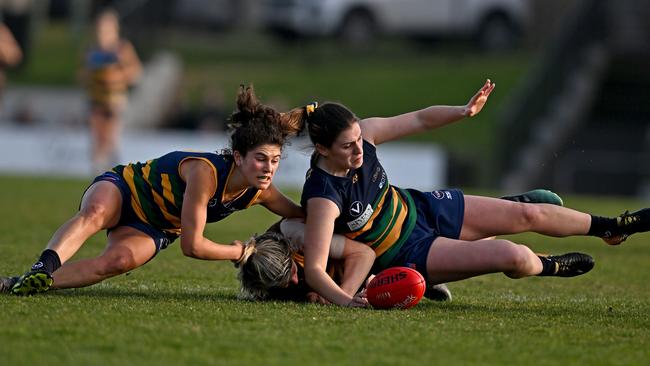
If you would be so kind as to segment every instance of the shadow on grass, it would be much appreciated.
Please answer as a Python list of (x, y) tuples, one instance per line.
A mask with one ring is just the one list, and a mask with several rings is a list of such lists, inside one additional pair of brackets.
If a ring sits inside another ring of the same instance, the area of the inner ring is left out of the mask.
[(124, 298), (144, 300), (205, 301), (215, 302), (226, 301), (240, 301), (237, 296), (230, 291), (216, 289), (212, 290), (203, 289), (199, 290), (164, 290), (160, 289), (150, 290), (126, 289), (104, 288), (86, 288), (84, 289), (76, 289), (54, 290), (43, 295), (48, 296), (73, 298), (93, 298), (120, 299)]

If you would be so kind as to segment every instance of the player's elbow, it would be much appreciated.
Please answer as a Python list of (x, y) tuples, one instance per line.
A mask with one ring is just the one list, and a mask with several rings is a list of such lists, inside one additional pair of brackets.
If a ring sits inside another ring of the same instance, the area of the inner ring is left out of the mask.
[(198, 240), (186, 239), (188, 240), (181, 240), (181, 248), (183, 255), (187, 256), (187, 257), (199, 259), (202, 258), (202, 251)]
[(307, 283), (310, 287), (314, 288), (313, 286), (318, 283), (318, 279), (321, 275), (325, 273), (326, 275), (325, 269), (318, 265), (305, 265), (304, 270), (305, 279)]
[(376, 258), (376, 254), (374, 250), (371, 247), (367, 246), (363, 246), (359, 251), (358, 255), (363, 258), (369, 260), (374, 261)]
[(367, 264), (371, 267), (374, 263), (376, 259), (376, 254), (372, 249), (368, 248), (370, 250), (368, 251), (363, 253), (362, 256), (362, 261)]
[(349, 254), (349, 258), (354, 258), (361, 261), (366, 262), (373, 262), (376, 258), (376, 254), (372, 248), (366, 245), (357, 245), (351, 250)]
[(199, 251), (196, 248), (192, 247), (183, 247), (182, 250), (183, 255), (184, 255), (191, 258), (199, 259), (200, 257)]

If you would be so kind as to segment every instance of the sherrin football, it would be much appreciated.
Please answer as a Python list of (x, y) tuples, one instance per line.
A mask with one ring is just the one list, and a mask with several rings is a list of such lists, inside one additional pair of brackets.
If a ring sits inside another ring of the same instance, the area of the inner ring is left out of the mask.
[(378, 273), (370, 282), (367, 286), (366, 293), (368, 301), (374, 308), (381, 309), (407, 309), (413, 307), (421, 300), (426, 288), (426, 284), (422, 275), (414, 269), (406, 267), (392, 267)]

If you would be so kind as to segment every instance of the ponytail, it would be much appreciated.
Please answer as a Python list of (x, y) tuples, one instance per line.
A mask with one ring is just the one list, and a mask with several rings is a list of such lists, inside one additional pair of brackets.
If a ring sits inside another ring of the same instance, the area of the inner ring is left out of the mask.
[(318, 107), (318, 102), (313, 102), (303, 107), (299, 107), (295, 108), (290, 111), (281, 114), (281, 123), (284, 130), (289, 132), (290, 135), (294, 136), (299, 134), (303, 132), (306, 127), (308, 122), (309, 116), (313, 114)]

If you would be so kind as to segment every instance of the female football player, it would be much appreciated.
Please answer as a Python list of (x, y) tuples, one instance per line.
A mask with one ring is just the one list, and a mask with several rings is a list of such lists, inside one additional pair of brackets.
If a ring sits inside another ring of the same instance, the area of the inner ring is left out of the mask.
[[(234, 264), (239, 270), (238, 277), (240, 281), (240, 297), (249, 300), (278, 300), (305, 301), (329, 304), (329, 302), (309, 288), (304, 280), (302, 248), (304, 240), (304, 224), (302, 219), (284, 219), (269, 228), (265, 233), (253, 237), (244, 243), (244, 255)], [(338, 234), (334, 234), (330, 241), (329, 252), (328, 273), (340, 286), (343, 291), (354, 297), (363, 283), (375, 260), (375, 253), (370, 247), (346, 238)], [(366, 301), (357, 296), (361, 302)]]
[(120, 26), (117, 12), (110, 10), (104, 10), (97, 17), (95, 25), (95, 43), (86, 54), (83, 71), (89, 102), (89, 124), (92, 141), (92, 160), (95, 169), (100, 172), (117, 163), (116, 151), (121, 125), (121, 116), (127, 101), (128, 88), (137, 81), (141, 73), (141, 64), (133, 45), (127, 40), (120, 37)]
[[(303, 217), (302, 209), (281, 193), (271, 182), (277, 169), (285, 140), (297, 130), (272, 109), (259, 103), (252, 88), (241, 87), (237, 98), (237, 110), (231, 117), (233, 128), (230, 150), (220, 153), (200, 153), (176, 151), (146, 162), (118, 166), (96, 178), (83, 195), (78, 213), (56, 231), (37, 262), (23, 276), (3, 278), (0, 284), (0, 290), (18, 295), (34, 294), (46, 291), (52, 286), (56, 288), (71, 288), (91, 285), (113, 276), (127, 272), (146, 263), (181, 235), (180, 246), (186, 256), (207, 260), (238, 260), (243, 254), (243, 245), (237, 241), (227, 245), (214, 242), (203, 236), (206, 223), (219, 221), (236, 211), (258, 204), (283, 217)], [(95, 258), (66, 263), (92, 234), (107, 228), (108, 244), (103, 254)]]
[(594, 216), (556, 205), (523, 203), (485, 197), (465, 195), (457, 189), (424, 192), (392, 186), (376, 155), (376, 146), (409, 135), (443, 126), (480, 113), (495, 85), (489, 79), (464, 106), (435, 106), (388, 118), (359, 119), (343, 105), (329, 102), (319, 107), (316, 103), (289, 112), (292, 118), (305, 123), (315, 148), (300, 202), (307, 212), (304, 251), (304, 271), (307, 285), (329, 301), (344, 306), (359, 306), (360, 302), (345, 291), (327, 275), (326, 266), (332, 233), (338, 233), (370, 246), (376, 253), (375, 270), (396, 266), (405, 266), (417, 269), (431, 284), (455, 281), (487, 273), (502, 272), (513, 279), (536, 275), (568, 277), (584, 274), (594, 266), (593, 259), (584, 253), (572, 253), (556, 256), (538, 255), (526, 246), (502, 239), (479, 240), (486, 237), (530, 231), (556, 237), (587, 235), (600, 237), (610, 244), (619, 244), (632, 233), (650, 231), (650, 208), (612, 218)]
[[(300, 219), (283, 219), (269, 228), (265, 233), (251, 238), (244, 243), (244, 254), (235, 264), (239, 269), (241, 297), (250, 300), (284, 300), (316, 302), (323, 304), (331, 303), (316, 293), (304, 281), (304, 219)], [(335, 233), (329, 245), (328, 274), (349, 295), (360, 295), (358, 291), (367, 273), (372, 267), (376, 256), (371, 247)], [(563, 206), (563, 200), (555, 193), (544, 189), (536, 189), (522, 194), (500, 197), (504, 199), (517, 202), (543, 203)], [(445, 284), (429, 283), (423, 296), (436, 301), (447, 301), (452, 299), (451, 292)]]

